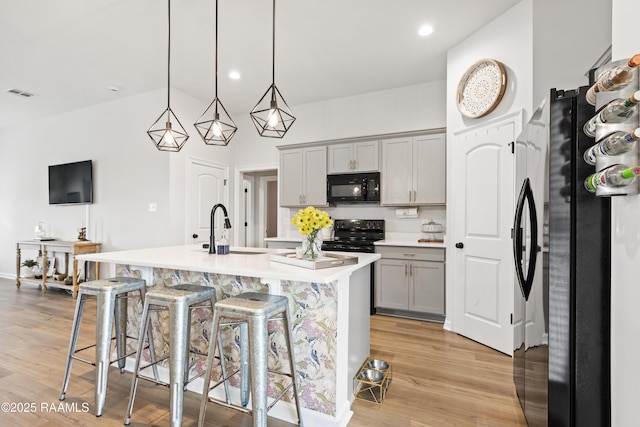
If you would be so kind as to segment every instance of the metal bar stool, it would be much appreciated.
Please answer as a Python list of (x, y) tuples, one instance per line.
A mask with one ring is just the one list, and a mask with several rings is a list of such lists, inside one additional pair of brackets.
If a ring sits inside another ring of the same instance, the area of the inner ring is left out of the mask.
[[(279, 296), (270, 294), (247, 292), (236, 296), (224, 299), (215, 303), (212, 328), (213, 333), (217, 334), (223, 318), (246, 321), (248, 325), (249, 359), (251, 386), (252, 409), (248, 411), (252, 414), (254, 427), (267, 427), (267, 413), (279, 399), (283, 397), (289, 389), (293, 388), (299, 427), (303, 425), (297, 385), (298, 380), (295, 366), (294, 351), (288, 300), (287, 296)], [(290, 372), (286, 373), (268, 370), (267, 361), (268, 337), (268, 321), (278, 319), (285, 320), (284, 329), (288, 350)], [(291, 378), (291, 384), (278, 395), (271, 404), (267, 405), (267, 392), (268, 372), (274, 372)], [(209, 384), (205, 380), (201, 403), (198, 426), (203, 427), (206, 411), (206, 405), (209, 400)], [(213, 359), (209, 356), (205, 379), (211, 374)], [(216, 342), (210, 341), (209, 355), (214, 355)], [(275, 319), (276, 314), (282, 316)]]
[[(65, 400), (73, 359), (95, 366), (95, 394), (96, 416), (101, 417), (105, 401), (109, 365), (117, 361), (120, 372), (124, 371), (126, 357), (135, 353), (126, 354), (126, 338), (137, 339), (142, 342), (138, 337), (127, 336), (126, 326), (127, 320), (127, 306), (126, 299), (130, 297), (130, 292), (138, 292), (140, 299), (144, 301), (146, 286), (145, 280), (125, 277), (118, 277), (87, 282), (80, 284), (72, 328), (65, 373), (60, 397), (60, 401)], [(97, 301), (96, 312), (96, 343), (76, 350), (84, 308), (88, 296), (95, 296)], [(79, 358), (76, 353), (95, 347), (95, 361)], [(110, 362), (111, 343), (112, 339), (116, 341), (117, 358)], [(150, 335), (149, 340), (149, 346), (153, 355), (153, 341)], [(115, 320), (115, 337), (112, 337), (112, 330)]]
[[(124, 424), (129, 426), (139, 378), (170, 387), (170, 397), (171, 427), (181, 426), (182, 422), (184, 389), (187, 384), (200, 376), (189, 378), (189, 354), (207, 355), (191, 351), (190, 338), (191, 314), (192, 309), (208, 307), (213, 311), (216, 300), (215, 288), (207, 286), (188, 284), (181, 284), (175, 286), (151, 290), (146, 293), (142, 316), (140, 336), (144, 336), (149, 327), (151, 311), (169, 310), (169, 383), (163, 382), (155, 378), (155, 380), (145, 375), (141, 371), (166, 359), (156, 360), (149, 365), (140, 368), (140, 350), (144, 344), (144, 340), (140, 340), (135, 364), (130, 396)], [(222, 343), (220, 333), (215, 335), (209, 334), (210, 341), (218, 343), (220, 355), (220, 363), (223, 379), (226, 378), (226, 369), (222, 352)], [(229, 391), (227, 381), (219, 382), (224, 384), (227, 401), (229, 401)], [(214, 360), (213, 353), (209, 353), (209, 359)], [(217, 339), (212, 338), (217, 335)]]

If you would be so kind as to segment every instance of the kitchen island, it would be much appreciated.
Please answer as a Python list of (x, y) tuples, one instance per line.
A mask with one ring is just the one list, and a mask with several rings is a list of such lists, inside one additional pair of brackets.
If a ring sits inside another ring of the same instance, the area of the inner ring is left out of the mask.
[[(380, 254), (351, 253), (342, 255), (357, 256), (358, 263), (322, 269), (309, 269), (272, 261), (272, 255), (291, 251), (273, 249), (232, 247), (229, 255), (210, 255), (197, 244), (79, 255), (78, 260), (94, 261), (113, 265), (117, 276), (140, 277), (146, 279), (148, 286), (170, 286), (182, 283), (192, 283), (215, 287), (218, 300), (247, 291), (270, 293), (289, 297), (297, 369), (301, 383), (299, 388), (304, 422), (307, 427), (346, 426), (352, 414), (350, 407), (353, 400), (353, 379), (361, 365), (369, 355), (369, 340), (370, 264), (380, 258)], [(286, 371), (285, 342), (280, 325), (275, 324), (269, 328), (269, 368)], [(197, 310), (193, 312), (191, 326), (192, 346), (203, 352), (207, 351), (210, 314), (207, 310)], [(156, 352), (167, 349), (168, 342), (166, 316), (153, 323)], [(279, 401), (268, 415), (291, 422), (296, 420), (294, 405), (289, 401)], [(239, 352), (235, 338), (236, 331), (227, 330), (223, 338), (224, 356), (231, 357), (232, 364), (238, 362)], [(128, 328), (136, 332), (139, 328), (142, 307), (133, 300), (129, 302)], [(270, 384), (269, 395), (275, 395), (288, 380), (278, 379), (282, 384)], [(202, 380), (191, 383), (187, 389), (202, 393)], [(204, 360), (194, 365), (196, 371), (204, 371)], [(133, 364), (131, 359), (126, 365), (130, 371)]]

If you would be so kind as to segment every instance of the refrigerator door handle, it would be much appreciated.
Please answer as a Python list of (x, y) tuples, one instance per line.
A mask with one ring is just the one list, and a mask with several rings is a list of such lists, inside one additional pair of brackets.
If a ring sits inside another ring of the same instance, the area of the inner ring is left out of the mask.
[[(532, 192), (529, 178), (525, 178), (521, 191), (518, 198), (514, 220), (514, 230), (513, 249), (516, 274), (522, 293), (527, 301), (532, 287), (538, 250), (537, 233), (537, 218), (534, 198)], [(525, 201), (528, 202), (529, 212), (529, 218), (531, 225), (530, 257), (526, 277), (522, 268), (523, 254), (523, 240), (522, 219)]]

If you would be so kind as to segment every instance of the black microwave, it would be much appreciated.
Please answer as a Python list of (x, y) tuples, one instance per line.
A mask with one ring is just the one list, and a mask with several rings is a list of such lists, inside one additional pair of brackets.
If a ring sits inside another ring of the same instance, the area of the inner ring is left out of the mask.
[(328, 175), (327, 178), (327, 201), (330, 203), (371, 203), (380, 202), (380, 172), (373, 172), (371, 173), (361, 173)]

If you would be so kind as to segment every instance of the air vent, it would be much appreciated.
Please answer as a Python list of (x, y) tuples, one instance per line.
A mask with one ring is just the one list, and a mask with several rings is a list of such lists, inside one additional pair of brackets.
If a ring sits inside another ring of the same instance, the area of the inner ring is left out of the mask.
[(29, 98), (35, 96), (35, 94), (19, 89), (13, 88), (6, 91), (9, 93), (27, 98)]

